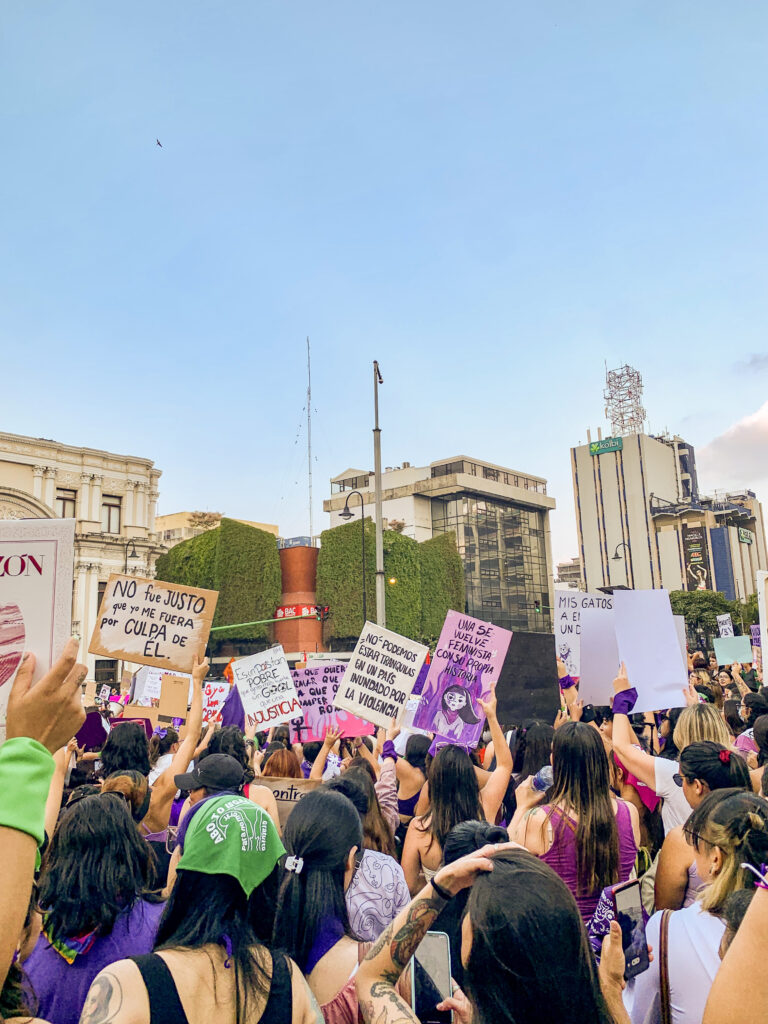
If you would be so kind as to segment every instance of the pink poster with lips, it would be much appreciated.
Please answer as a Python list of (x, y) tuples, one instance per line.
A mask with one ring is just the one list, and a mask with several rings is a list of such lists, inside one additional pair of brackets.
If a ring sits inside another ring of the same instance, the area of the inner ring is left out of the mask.
[(72, 592), (75, 520), (30, 519), (0, 521), (0, 731), (4, 739), (6, 712), (10, 690), (24, 651), (30, 651), (37, 657), (33, 682), (39, 680), (58, 657), (71, 634)]

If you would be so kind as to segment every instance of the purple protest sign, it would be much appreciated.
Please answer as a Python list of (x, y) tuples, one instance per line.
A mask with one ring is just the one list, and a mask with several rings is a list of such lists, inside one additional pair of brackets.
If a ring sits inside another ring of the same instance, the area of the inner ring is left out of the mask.
[(477, 702), (478, 698), (487, 699), (491, 684), (498, 680), (512, 636), (511, 631), (454, 611), (448, 611), (413, 723), (414, 727), (436, 734), (436, 746), (448, 743), (472, 748), (477, 745), (483, 729), (483, 713)]
[(750, 625), (751, 638), (751, 642), (753, 647), (761, 648), (761, 640), (760, 625)]
[(329, 728), (342, 729), (342, 738), (371, 735), (376, 731), (374, 726), (348, 711), (334, 707), (333, 702), (340, 683), (347, 668), (345, 663), (331, 662), (291, 672), (305, 719), (291, 721), (292, 741), (301, 743), (321, 742)]

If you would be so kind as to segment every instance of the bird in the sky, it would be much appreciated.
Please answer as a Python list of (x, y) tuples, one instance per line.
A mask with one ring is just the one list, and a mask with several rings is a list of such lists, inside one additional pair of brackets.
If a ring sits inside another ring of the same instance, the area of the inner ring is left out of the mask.
[(156, 144), (161, 148), (163, 148), (161, 143), (158, 138), (157, 140), (156, 138)]

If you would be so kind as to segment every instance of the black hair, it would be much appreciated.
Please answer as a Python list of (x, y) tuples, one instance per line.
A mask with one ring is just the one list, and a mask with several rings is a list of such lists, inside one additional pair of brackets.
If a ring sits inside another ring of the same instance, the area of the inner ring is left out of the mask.
[(456, 684), (450, 684), (443, 692), (441, 700), (441, 706), (443, 711), (452, 710), (447, 707), (445, 699), (448, 694), (454, 693), (461, 694), (466, 697), (466, 702), (464, 706), (455, 712), (462, 721), (467, 724), (475, 724), (480, 721), (479, 717), (474, 713), (470, 694), (466, 687)]
[(117, 793), (88, 797), (65, 810), (43, 859), (38, 895), (39, 908), (46, 916), (47, 930), (52, 939), (70, 938), (98, 928), (101, 935), (110, 934), (118, 915), (141, 898), (157, 901), (161, 898), (149, 892), (149, 881), (153, 858), (151, 848), (139, 834), (123, 797)]
[(426, 814), (419, 819), (430, 831), (430, 845), (435, 841), (442, 847), (451, 829), (460, 822), (471, 820), (485, 820), (477, 779), (473, 765), (466, 751), (456, 745), (447, 745), (438, 750), (429, 767), (429, 790), (430, 806)]
[(279, 743), (288, 748), (291, 746), (290, 739), (290, 729), (288, 725), (283, 725), (276, 727), (273, 736), (273, 743)]
[(706, 783), (711, 791), (735, 787), (751, 789), (751, 781), (746, 761), (738, 754), (713, 741), (698, 741), (688, 745), (680, 754), (679, 765), (680, 774), (690, 782), (697, 780)]
[(431, 744), (430, 738), (419, 734), (415, 734), (408, 737), (406, 744), (404, 758), (411, 766), (419, 770), (426, 776), (426, 767), (425, 760)]
[(128, 770), (135, 770), (146, 776), (150, 774), (149, 747), (146, 731), (143, 725), (133, 722), (125, 722), (114, 725), (101, 751), (101, 774), (104, 779), (113, 773)]
[(148, 812), (151, 799), (151, 789), (148, 785), (147, 778), (140, 773), (132, 770), (126, 770), (122, 772), (113, 773), (105, 779), (101, 791), (105, 793), (110, 792), (120, 795), (124, 798), (133, 819), (137, 823), (141, 822)]
[(753, 721), (753, 738), (755, 743), (758, 747), (758, 767), (762, 767), (768, 760), (768, 715), (761, 715)]
[(269, 979), (259, 958), (254, 955), (254, 947), (266, 944), (269, 940), (275, 914), (277, 888), (281, 869), (278, 865), (266, 879), (247, 897), (237, 878), (223, 874), (213, 875), (185, 869), (178, 870), (175, 884), (162, 915), (154, 949), (199, 949), (209, 945), (221, 945), (223, 936), (227, 936), (231, 943), (235, 983), (235, 1019), (239, 1024), (249, 1019), (249, 1003), (253, 995), (266, 995), (270, 988)]
[(322, 742), (311, 741), (302, 745), (303, 757), (311, 766), (319, 754), (322, 747)]
[(303, 860), (300, 872), (285, 871), (280, 887), (272, 942), (287, 952), (298, 964), (301, 970), (305, 972), (310, 953), (324, 923), (334, 920), (339, 921), (345, 934), (352, 937), (344, 894), (344, 879), (349, 853), (353, 847), (363, 850), (363, 829), (359, 815), (353, 804), (341, 793), (322, 787), (309, 793), (300, 800), (291, 813), (285, 825), (283, 843), (288, 853)]
[(544, 765), (549, 763), (553, 738), (555, 731), (552, 726), (542, 722), (534, 721), (523, 730), (515, 752), (514, 773), (523, 778), (536, 774)]
[(348, 771), (327, 781), (324, 785), (329, 790), (341, 793), (354, 805), (362, 821), (368, 812), (368, 799), (364, 790), (354, 776), (350, 777), (351, 773)]
[(729, 895), (725, 900), (722, 909), (721, 914), (726, 924), (726, 929), (734, 935), (738, 930), (750, 905), (755, 892), (755, 888), (737, 890)]
[(252, 767), (243, 732), (236, 726), (227, 726), (215, 732), (206, 748), (201, 752), (198, 763), (205, 757), (215, 753), (226, 754), (235, 758), (244, 770), (244, 785), (254, 780), (255, 773)]
[(724, 717), (728, 728), (735, 738), (745, 730), (746, 726), (739, 716), (739, 710), (740, 700), (730, 698), (725, 700), (724, 705)]
[(179, 735), (177, 731), (170, 727), (163, 729), (165, 735), (161, 736), (155, 731), (149, 741), (149, 757), (150, 765), (154, 768), (159, 758), (170, 752), (173, 745), (179, 741)]
[(473, 1006), (476, 1024), (537, 1024), (544, 1019), (579, 1024), (613, 1024), (603, 999), (586, 931), (572, 894), (555, 872), (538, 858), (526, 852), (516, 850), (494, 856), (494, 871), (479, 874), (470, 891), (467, 908), (472, 928), (472, 945), (464, 972), (464, 988)]
[(78, 803), (89, 796), (97, 795), (101, 792), (100, 787), (92, 784), (83, 784), (72, 789), (69, 795), (65, 806), (62, 811)]
[(748, 715), (747, 722), (747, 726), (753, 726), (756, 719), (761, 716), (768, 713), (768, 697), (760, 693), (753, 693), (751, 692), (743, 695), (742, 702), (747, 710)]

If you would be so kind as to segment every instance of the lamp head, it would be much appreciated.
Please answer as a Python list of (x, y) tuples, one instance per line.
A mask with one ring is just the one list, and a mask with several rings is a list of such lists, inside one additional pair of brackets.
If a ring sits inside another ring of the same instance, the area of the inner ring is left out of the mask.
[(349, 520), (349, 519), (353, 518), (353, 514), (347, 505), (339, 514), (339, 517), (345, 520)]

